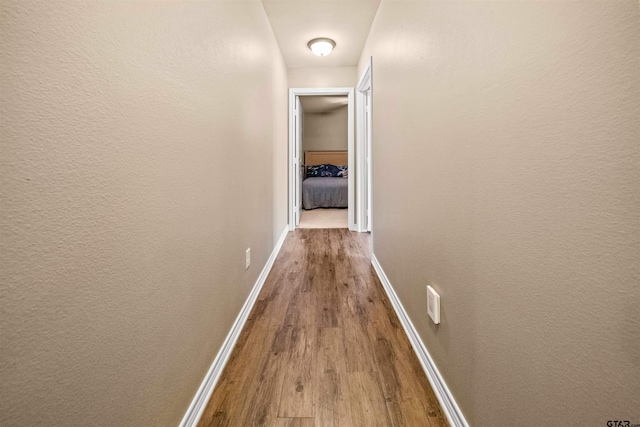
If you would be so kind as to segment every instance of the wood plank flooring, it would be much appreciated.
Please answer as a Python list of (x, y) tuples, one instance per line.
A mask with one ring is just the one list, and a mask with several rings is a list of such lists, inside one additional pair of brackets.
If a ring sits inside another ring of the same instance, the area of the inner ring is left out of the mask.
[(199, 426), (427, 426), (436, 427), (448, 425), (424, 373), (370, 263), (369, 235), (342, 229), (299, 229), (289, 234), (253, 309), (200, 421)]

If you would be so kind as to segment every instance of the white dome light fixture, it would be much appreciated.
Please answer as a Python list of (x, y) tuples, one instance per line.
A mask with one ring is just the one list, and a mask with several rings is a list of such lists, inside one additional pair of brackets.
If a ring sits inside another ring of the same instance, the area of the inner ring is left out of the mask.
[(322, 57), (329, 55), (332, 51), (336, 44), (332, 39), (326, 38), (317, 38), (309, 41), (308, 46), (314, 55)]

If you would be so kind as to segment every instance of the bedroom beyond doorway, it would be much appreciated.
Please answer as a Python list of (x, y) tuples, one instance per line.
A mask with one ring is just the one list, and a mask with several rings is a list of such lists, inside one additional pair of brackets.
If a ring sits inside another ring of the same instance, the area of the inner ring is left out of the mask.
[(289, 200), (290, 218), (289, 225), (291, 231), (297, 227), (308, 228), (347, 228), (355, 231), (354, 178), (352, 173), (355, 162), (353, 145), (355, 140), (354, 127), (354, 88), (290, 88), (290, 140), (289, 163), (290, 195)]

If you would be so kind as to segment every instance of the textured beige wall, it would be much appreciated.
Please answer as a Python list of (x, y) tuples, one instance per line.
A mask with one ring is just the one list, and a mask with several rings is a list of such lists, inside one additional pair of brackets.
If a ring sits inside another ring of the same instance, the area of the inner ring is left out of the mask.
[[(473, 2), (382, 2), (361, 59), (361, 66), (373, 54), (374, 100), (374, 246), (376, 254), (467, 419), (475, 426), (605, 425), (609, 419), (640, 421), (640, 128), (639, 2)], [(442, 323), (438, 328), (427, 321), (425, 286), (431, 283), (442, 295)]]
[(302, 147), (303, 151), (321, 151), (344, 150), (348, 150), (348, 107), (344, 106), (335, 110), (324, 113), (304, 113), (303, 118), (303, 136)]
[(291, 68), (287, 69), (289, 87), (294, 88), (313, 88), (336, 87), (351, 87), (355, 86), (357, 82), (356, 67), (352, 67), (300, 68)]
[[(273, 210), (273, 245), (277, 242), (282, 232), (288, 223), (288, 131), (288, 85), (286, 65), (279, 51), (273, 54), (278, 59), (273, 61), (272, 82), (272, 93), (273, 105), (272, 109), (273, 143), (273, 198), (272, 202)], [(269, 165), (263, 163), (261, 167), (268, 169)], [(255, 209), (261, 210), (260, 206)]]
[[(287, 208), (274, 206), (274, 200), (286, 200), (286, 172), (271, 174), (271, 159), (286, 165), (286, 69), (260, 2), (61, 2), (2, 1), (0, 35), (1, 237), (0, 424), (4, 426), (178, 425), (273, 247), (274, 238), (285, 228)], [(244, 249), (252, 247), (252, 267), (244, 270)]]

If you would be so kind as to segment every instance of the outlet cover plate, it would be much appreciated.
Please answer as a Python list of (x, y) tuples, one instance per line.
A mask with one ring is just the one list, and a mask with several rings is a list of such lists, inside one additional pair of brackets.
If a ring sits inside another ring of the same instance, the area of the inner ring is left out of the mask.
[(428, 313), (430, 317), (435, 324), (440, 324), (440, 296), (431, 286), (427, 286), (427, 307)]

